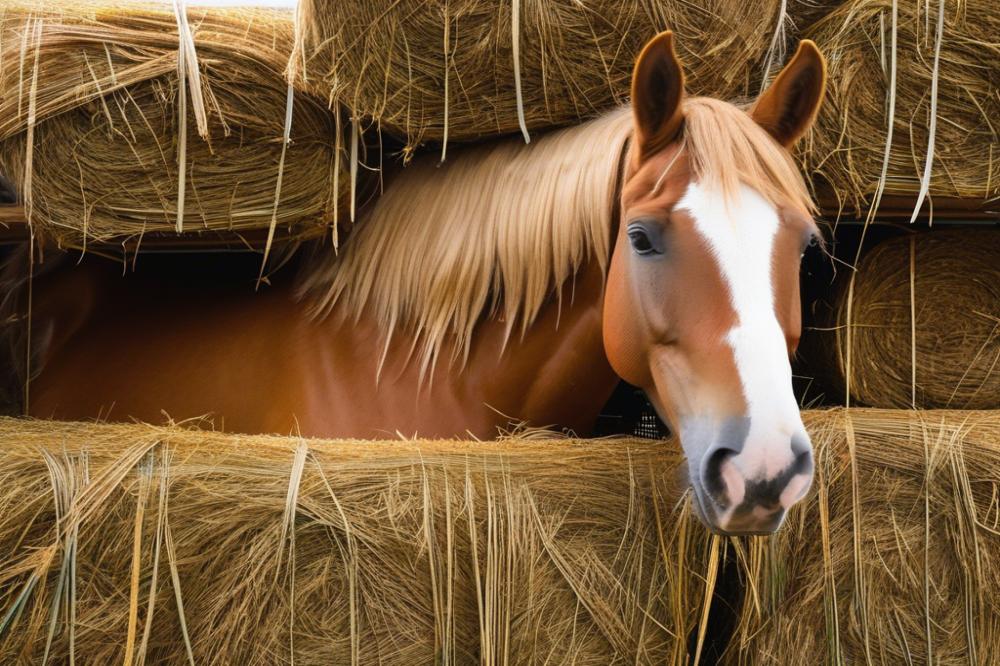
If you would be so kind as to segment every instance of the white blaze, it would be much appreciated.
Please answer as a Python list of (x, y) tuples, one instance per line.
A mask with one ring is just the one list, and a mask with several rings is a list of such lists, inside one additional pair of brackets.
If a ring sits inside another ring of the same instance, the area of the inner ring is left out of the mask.
[(804, 431), (791, 383), (791, 369), (784, 333), (776, 317), (772, 279), (772, 255), (774, 242), (780, 223), (777, 211), (755, 190), (743, 185), (737, 197), (727, 203), (722, 193), (705, 189), (693, 181), (676, 207), (688, 210), (698, 231), (717, 260), (724, 281), (728, 286), (737, 321), (725, 338), (733, 350), (750, 420), (750, 428), (741, 452), (731, 460), (747, 480), (767, 480), (785, 470), (794, 460), (791, 444), (792, 436)]

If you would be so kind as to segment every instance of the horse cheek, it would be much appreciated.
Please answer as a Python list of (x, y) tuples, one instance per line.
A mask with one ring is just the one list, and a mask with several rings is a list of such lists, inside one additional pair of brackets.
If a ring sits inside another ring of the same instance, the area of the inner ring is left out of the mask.
[(631, 296), (624, 279), (624, 261), (616, 253), (612, 260), (605, 292), (603, 315), (603, 336), (606, 355), (611, 366), (619, 377), (636, 386), (645, 387), (651, 385), (651, 378), (646, 351), (639, 325), (639, 318), (636, 309), (638, 305)]

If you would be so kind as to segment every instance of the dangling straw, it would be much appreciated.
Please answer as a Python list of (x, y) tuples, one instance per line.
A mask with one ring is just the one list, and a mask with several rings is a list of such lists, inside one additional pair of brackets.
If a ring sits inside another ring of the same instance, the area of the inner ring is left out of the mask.
[(342, 143), (342, 126), (341, 115), (339, 110), (334, 113), (335, 123), (335, 144), (334, 165), (333, 188), (334, 193), (333, 206), (333, 217), (332, 240), (334, 251), (337, 252), (339, 245), (339, 202), (341, 161)]
[(519, 45), (520, 39), (520, 0), (512, 0), (512, 45), (516, 101), (518, 121), (525, 143), (530, 145), (530, 137), (526, 123), (522, 92)]
[(935, 139), (937, 120), (938, 89), (940, 54), (941, 45), (943, 38), (944, 16), (944, 0), (939, 0), (938, 21), (931, 83), (930, 100), (930, 117), (928, 129), (928, 143), (923, 174), (921, 180), (921, 185), (910, 221), (911, 224), (916, 220), (923, 202), (929, 190), (935, 146)]
[(176, 220), (176, 232), (182, 234), (185, 209), (186, 179), (187, 166), (186, 162), (187, 142), (187, 105), (188, 83), (190, 87), (192, 108), (198, 128), (199, 135), (204, 139), (208, 139), (207, 114), (205, 110), (196, 51), (193, 38), (186, 14), (185, 0), (173, 0), (173, 7), (178, 29), (178, 93), (179, 115), (178, 140), (178, 190)]
[(776, 59), (783, 59), (784, 55), (785, 33), (784, 27), (787, 16), (787, 0), (781, 0), (774, 33), (770, 44), (768, 48), (763, 77), (762, 78), (759, 93), (763, 93), (769, 81), (771, 71), (773, 64)]
[(351, 129), (350, 170), (350, 192), (351, 196), (350, 209), (350, 221), (353, 225), (355, 221), (357, 177), (358, 171), (358, 154), (359, 132), (356, 119), (352, 118), (350, 123)]
[(207, 114), (204, 101), (200, 75), (200, 69), (193, 34), (187, 19), (186, 10), (186, 0), (173, 0), (175, 15), (178, 23), (179, 39), (179, 49), (185, 52), (184, 62), (187, 69), (187, 77), (190, 87), (191, 101), (197, 124), (199, 136), (207, 140), (208, 136)]
[(449, 56), (450, 34), (450, 25), (448, 13), (448, 5), (446, 0), (444, 10), (444, 36), (443, 40), (444, 52), (444, 96), (443, 119), (444, 124), (442, 142), (441, 162), (445, 162), (448, 139), (449, 115)]
[(35, 234), (29, 227), (29, 243), (28, 247), (29, 259), (27, 290), (26, 323), (25, 356), (25, 369), (23, 392), (23, 416), (30, 416), (30, 385), (32, 370), (31, 364), (32, 348), (31, 342), (32, 338), (33, 306), (33, 282), (35, 267)]
[(42, 18), (37, 18), (32, 31), (35, 42), (35, 55), (33, 65), (31, 81), (29, 92), (24, 172), (23, 181), (23, 194), (25, 214), (30, 229), (32, 228), (33, 208), (32, 182), (33, 166), (34, 133), (36, 122), (36, 113), (40, 47), (42, 31)]
[(845, 332), (846, 339), (845, 346), (846, 350), (845, 371), (845, 408), (850, 408), (851, 404), (851, 392), (853, 375), (852, 368), (852, 360), (853, 356), (852, 352), (853, 302), (854, 289), (857, 272), (857, 261), (854, 262), (848, 286)]
[(850, 400), (852, 380), (853, 295), (856, 276), (856, 268), (859, 262), (867, 230), (873, 221), (879, 207), (884, 191), (890, 159), (893, 137), (896, 96), (897, 68), (897, 35), (898, 9), (897, 0), (893, 0), (891, 10), (890, 43), (889, 76), (889, 88), (887, 92), (887, 110), (888, 122), (882, 167), (874, 198), (863, 225), (859, 244), (854, 260), (848, 289), (846, 323), (846, 385), (845, 406), (850, 408)]
[(897, 0), (893, 0), (891, 12), (889, 76), (889, 88), (887, 92), (888, 110), (887, 108), (888, 122), (886, 140), (882, 168), (873, 203), (869, 211), (868, 220), (872, 219), (876, 213), (884, 192), (889, 164), (893, 137), (896, 96), (897, 68), (897, 25), (898, 13)]
[(176, 213), (176, 233), (182, 233), (184, 216), (186, 179), (187, 108), (185, 61), (185, 49), (179, 47), (178, 54), (178, 102), (179, 106), (178, 135), (178, 151), (177, 155), (178, 173), (178, 187)]
[(705, 593), (702, 606), (702, 612), (698, 627), (697, 640), (693, 664), (697, 666), (700, 662), (702, 651), (704, 645), (710, 613), (711, 603), (713, 598), (718, 575), (719, 563), (719, 556), (722, 543), (720, 535), (712, 535), (705, 579)]
[(308, 80), (306, 69), (306, 56), (305, 39), (303, 35), (302, 27), (308, 21), (311, 25), (312, 21), (311, 16), (307, 18), (305, 6), (307, 3), (297, 1), (294, 13), (294, 26), (293, 30), (294, 40), (293, 46), (286, 69), (286, 77), (289, 84), (294, 83), (299, 77), (304, 82)]
[[(25, 170), (23, 180), (23, 194), (25, 215), (29, 230), (29, 265), (27, 289), (27, 335), (25, 347), (25, 370), (23, 393), (23, 415), (29, 415), (32, 349), (31, 345), (33, 312), (33, 281), (35, 266), (35, 232), (33, 224), (33, 208), (32, 185), (34, 133), (36, 121), (37, 93), (40, 49), (43, 24), (39, 17), (31, 27), (34, 43), (35, 54), (28, 100), (26, 144), (25, 151)], [(22, 46), (20, 66), (23, 73), (23, 60), (26, 49), (27, 31)], [(19, 81), (19, 104), (20, 106), (21, 83)]]
[(290, 82), (287, 87), (286, 106), (286, 111), (282, 145), (279, 161), (272, 214), (260, 269), (256, 285), (258, 289), (262, 280), (273, 241), (277, 223), (277, 217), (282, 185), (285, 160), (287, 148), (290, 142), (290, 134), (292, 125), (294, 98), (294, 87)]
[(916, 338), (915, 315), (915, 236), (911, 236), (909, 245), (910, 257), (910, 273), (909, 277), (910, 305), (911, 361), (911, 408), (916, 410)]

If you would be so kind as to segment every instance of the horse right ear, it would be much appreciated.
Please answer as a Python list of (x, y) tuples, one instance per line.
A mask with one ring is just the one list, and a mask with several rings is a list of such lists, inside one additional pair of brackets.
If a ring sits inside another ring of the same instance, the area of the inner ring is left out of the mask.
[(638, 149), (637, 155), (640, 161), (661, 150), (674, 141), (680, 133), (683, 124), (682, 103), (684, 92), (684, 75), (674, 47), (672, 30), (660, 33), (646, 44), (636, 62), (632, 79), (632, 104), (635, 128), (634, 140)]
[(806, 133), (815, 120), (823, 101), (827, 75), (825, 58), (812, 40), (802, 40), (795, 54), (772, 83), (756, 102), (750, 112), (751, 117), (769, 133), (780, 144), (788, 149)]

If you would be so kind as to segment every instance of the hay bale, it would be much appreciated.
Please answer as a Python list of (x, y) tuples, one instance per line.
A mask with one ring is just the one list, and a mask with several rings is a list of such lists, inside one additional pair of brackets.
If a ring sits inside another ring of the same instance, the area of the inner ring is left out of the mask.
[(820, 374), (825, 376), (838, 398), (845, 395), (848, 384), (853, 399), (862, 404), (881, 407), (897, 407), (985, 409), (1000, 408), (1000, 230), (951, 230), (896, 237), (882, 242), (863, 256), (857, 267), (852, 296), (849, 275), (840, 281), (829, 332), (821, 334), (825, 359), (820, 359)]
[[(294, 648), (296, 663), (346, 663), (356, 650), (361, 663), (426, 663), (436, 659), (566, 663), (687, 662), (687, 636), (698, 624), (717, 546), (677, 500), (680, 457), (658, 441), (511, 440), (496, 443), (327, 441), (229, 435), (140, 425), (98, 425), (0, 419), (0, 660), (37, 663), (48, 649), (53, 661), (67, 660), (72, 617), (74, 656), (87, 663), (122, 662), (130, 649), (155, 663), (186, 663), (185, 634), (196, 662), (288, 661)], [(857, 663), (869, 656), (882, 663), (987, 663), (1000, 648), (1000, 412), (839, 409), (803, 414), (816, 449), (816, 489), (792, 513), (778, 536), (728, 541), (744, 572), (745, 594), (737, 631), (725, 658), (729, 664)]]
[(51, 635), (50, 661), (65, 662), (72, 637), (77, 663), (118, 663), (143, 653), (148, 663), (186, 663), (185, 634), (196, 663), (285, 663), (328, 663), (399, 664), (499, 662), (592, 664), (686, 662), (688, 636), (701, 614), (709, 550), (718, 546), (679, 500), (681, 458), (660, 441), (518, 440), (470, 443), (439, 441), (387, 442), (326, 441), (232, 435), (139, 425), (98, 425), (0, 419), (0, 622), (0, 661), (40, 663)]
[[(994, 0), (969, 0), (959, 3), (897, 2), (895, 62), (896, 72), (892, 137), (884, 193), (912, 197), (920, 192), (931, 130), (934, 126), (933, 160), (928, 194), (985, 201), (1000, 197), (1000, 94), (1000, 40), (1000, 16)], [(826, 98), (805, 154), (806, 169), (829, 184), (842, 204), (859, 209), (875, 197), (882, 172), (888, 135), (892, 60), (892, 0), (847, 0), (803, 33), (815, 40), (829, 61), (829, 82)], [(938, 68), (934, 69), (939, 6), (945, 6)], [(937, 73), (936, 115), (932, 120), (933, 81)]]
[[(0, 12), (0, 171), (11, 178), (21, 192), (33, 227), (70, 246), (177, 229), (180, 177), (184, 173), (183, 231), (242, 231), (268, 229), (275, 211), (277, 226), (291, 237), (321, 233), (333, 223), (332, 211), (349, 192), (346, 173), (339, 178), (340, 192), (334, 187), (336, 170), (343, 171), (348, 161), (336, 159), (336, 120), (323, 103), (299, 92), (294, 97), (290, 142), (282, 160), (288, 87), (283, 76), (293, 44), (292, 14), (276, 10), (190, 8), (187, 14), (199, 67), (187, 70), (188, 86), (180, 90), (178, 71), (179, 36), (176, 18), (168, 5), (7, 2)], [(279, 206), (274, 207), (279, 170), (282, 174)], [(200, 86), (193, 82), (192, 72), (200, 72)]]
[(519, 131), (519, 111), (523, 112), (525, 130), (570, 124), (614, 107), (628, 98), (633, 62), (644, 44), (660, 30), (671, 28), (679, 34), (678, 46), (690, 92), (730, 99), (755, 93), (783, 4), (777, 0), (749, 3), (720, 0), (692, 3), (669, 0), (601, 0), (583, 3), (576, 0), (433, 0), (426, 2), (387, 0), (345, 2), (338, 0), (303, 0), (300, 6), (299, 79), (317, 92), (350, 108), (355, 116), (373, 119), (381, 129), (406, 139), (409, 151), (424, 141), (468, 140)]
[(788, 20), (790, 24), (787, 37), (789, 44), (796, 42), (802, 36), (803, 32), (811, 27), (837, 7), (843, 4), (843, 0), (789, 0), (787, 7)]
[(807, 413), (806, 422), (817, 450), (817, 492), (791, 511), (784, 528), (774, 537), (752, 539), (742, 550), (755, 584), (748, 587), (737, 634), (723, 663), (782, 666), (789, 664), (855, 663), (964, 665), (994, 663), (1000, 648), (1000, 522), (997, 501), (1000, 490), (1000, 412), (841, 410)]

